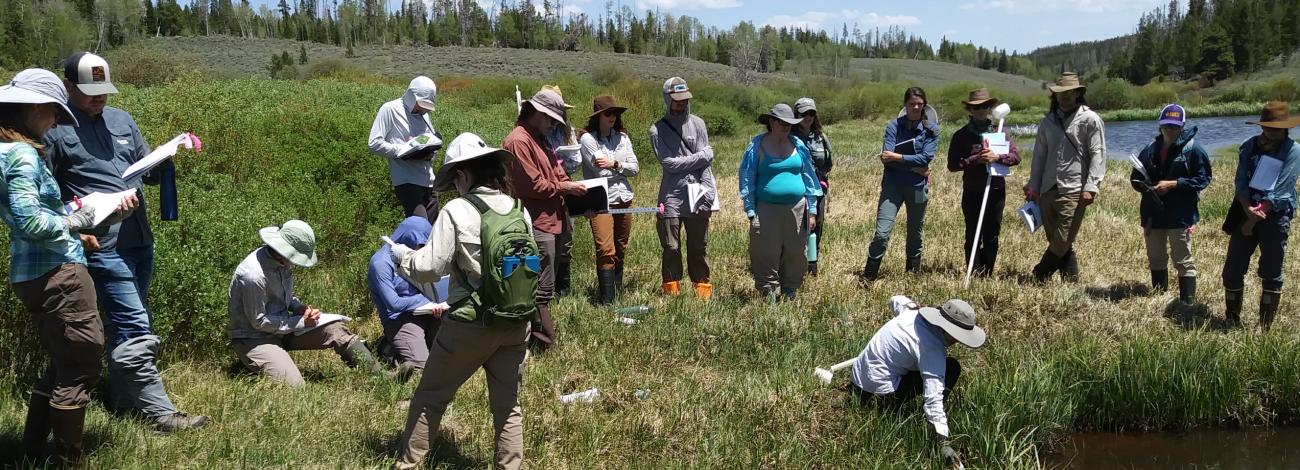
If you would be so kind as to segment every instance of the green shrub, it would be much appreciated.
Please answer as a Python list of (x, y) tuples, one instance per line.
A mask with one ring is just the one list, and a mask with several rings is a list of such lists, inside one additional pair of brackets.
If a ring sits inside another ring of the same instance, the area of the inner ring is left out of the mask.
[(1134, 87), (1125, 80), (1112, 78), (1107, 78), (1094, 81), (1088, 85), (1086, 98), (1091, 108), (1100, 110), (1133, 108), (1137, 106), (1138, 97)]
[(112, 68), (112, 81), (139, 86), (155, 86), (168, 84), (186, 75), (194, 75), (199, 73), (201, 69), (197, 63), (189, 59), (183, 58), (175, 54), (169, 54), (143, 47), (130, 47), (114, 50), (107, 55)]
[(592, 82), (599, 86), (611, 86), (620, 82), (634, 82), (638, 80), (638, 75), (636, 71), (630, 67), (619, 63), (603, 63), (593, 67), (590, 73), (590, 78)]

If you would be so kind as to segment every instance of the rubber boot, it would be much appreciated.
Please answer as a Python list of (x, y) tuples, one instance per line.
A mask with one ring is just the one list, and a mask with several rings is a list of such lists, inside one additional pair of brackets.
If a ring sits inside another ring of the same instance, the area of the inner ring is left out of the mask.
[(364, 341), (357, 338), (350, 342), (341, 350), (336, 351), (340, 357), (351, 367), (363, 370), (373, 375), (383, 375), (383, 368), (374, 357), (366, 346)]
[(1259, 323), (1260, 329), (1264, 332), (1268, 332), (1279, 308), (1281, 291), (1275, 291), (1265, 290), (1261, 293), (1259, 309)]
[(676, 296), (680, 294), (680, 281), (667, 281), (662, 284), (662, 290), (665, 295)]
[(910, 258), (906, 260), (905, 268), (905, 272), (910, 273), (915, 273), (919, 272), (920, 266), (920, 257), (916, 258)]
[(1225, 322), (1229, 328), (1240, 328), (1242, 325), (1240, 317), (1240, 313), (1243, 302), (1243, 289), (1229, 289), (1225, 288)]
[(616, 265), (614, 278), (615, 280), (615, 286), (620, 290), (624, 285), (623, 281), (624, 279), (623, 275), (624, 273), (624, 264), (622, 260), (619, 260)]
[(797, 293), (795, 289), (782, 287), (780, 290), (782, 296), (786, 300), (792, 301), (796, 299)]
[(556, 341), (556, 334), (553, 322), (550, 313), (549, 304), (537, 304), (538, 313), (536, 317), (532, 322), (532, 330), (530, 335), (529, 346), (534, 349), (539, 353), (543, 353), (553, 347)]
[(70, 410), (51, 408), (50, 418), (55, 450), (54, 454), (56, 468), (69, 469), (83, 469), (84, 461), (83, 440), (86, 409), (84, 407)]
[[(1169, 275), (1168, 270), (1152, 270), (1151, 275), (1153, 291), (1157, 293), (1165, 293), (1168, 289), (1168, 285)], [(1181, 286), (1181, 279), (1180, 284)]]
[(869, 282), (874, 281), (879, 278), (879, 273), (882, 259), (873, 259), (869, 258), (860, 276), (860, 280), (864, 282)]
[(1061, 259), (1055, 255), (1049, 250), (1045, 250), (1037, 265), (1035, 265), (1032, 271), (1035, 281), (1040, 284), (1046, 282), (1060, 267), (1061, 263)]
[(1178, 278), (1179, 290), (1179, 300), (1185, 304), (1191, 305), (1195, 303), (1196, 283), (1196, 277), (1192, 276), (1181, 276)]
[(49, 398), (33, 392), (29, 399), (26, 421), (24, 426), (22, 443), (24, 455), (24, 462), (38, 468), (43, 467), (43, 460), (46, 443), (51, 427), (51, 409), (49, 405)]
[(814, 277), (818, 275), (818, 261), (813, 261), (808, 263), (807, 272), (809, 276)]
[(570, 289), (570, 285), (571, 263), (556, 264), (555, 293), (556, 297), (568, 296)]
[(599, 295), (599, 305), (608, 305), (613, 303), (617, 295), (616, 278), (616, 272), (612, 269), (597, 269), (597, 276)]
[(1060, 267), (1060, 273), (1063, 281), (1071, 283), (1075, 283), (1079, 282), (1079, 270), (1077, 257), (1074, 250), (1072, 248), (1062, 259)]
[(703, 282), (698, 282), (694, 284), (695, 296), (699, 299), (706, 302), (710, 300), (713, 290), (713, 286), (711, 283)]
[(423, 369), (423, 365), (412, 361), (405, 361), (397, 366), (396, 378), (401, 383), (406, 383), (413, 377), (419, 375)]

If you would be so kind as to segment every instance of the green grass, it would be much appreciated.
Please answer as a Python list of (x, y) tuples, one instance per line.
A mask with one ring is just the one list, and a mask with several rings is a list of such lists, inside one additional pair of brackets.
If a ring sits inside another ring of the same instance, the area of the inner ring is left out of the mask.
[[(647, 217), (635, 219), (623, 304), (649, 303), (657, 309), (637, 325), (615, 324), (610, 310), (593, 306), (592, 238), (586, 221), (575, 221), (574, 294), (554, 304), (562, 347), (529, 361), (521, 396), (526, 418), (526, 454), (532, 468), (728, 467), (933, 468), (919, 402), (900, 414), (853, 409), (844, 393), (817, 384), (810, 370), (854, 356), (889, 315), (886, 299), (900, 292), (932, 305), (957, 296), (972, 302), (991, 338), (985, 348), (953, 350), (965, 366), (959, 395), (949, 404), (955, 444), (970, 456), (969, 468), (1032, 468), (1069, 431), (1275, 425), (1300, 419), (1300, 355), (1294, 298), (1284, 296), (1279, 321), (1267, 338), (1249, 330), (1222, 333), (1205, 326), (1185, 329), (1176, 318), (1203, 325), (1205, 315), (1221, 315), (1223, 292), (1217, 283), (1228, 240), (1217, 228), (1227, 207), (1235, 158), (1214, 158), (1216, 180), (1203, 195), (1205, 219), (1193, 241), (1206, 308), (1166, 310), (1175, 293), (1147, 295), (1141, 287), (1148, 279), (1135, 193), (1126, 187), (1126, 169), (1114, 164), (1080, 234), (1082, 283), (1033, 286), (1024, 281), (1045, 245), (1007, 215), (997, 276), (962, 290), (960, 179), (936, 162), (922, 273), (903, 273), (901, 233), (891, 243), (880, 281), (865, 290), (854, 283), (872, 230), (881, 167), (875, 159), (884, 122), (846, 119), (827, 129), (837, 151), (820, 277), (807, 281), (798, 301), (769, 307), (755, 297), (747, 271), (746, 228), (735, 192), (739, 154), (759, 125), (737, 120), (734, 135), (713, 138), (723, 210), (712, 221), (710, 248), (716, 291), (712, 303), (658, 296), (658, 242)], [(213, 416), (212, 426), (167, 437), (93, 405), (88, 428), (94, 468), (377, 468), (386, 466), (405, 415), (397, 405), (415, 386), (378, 383), (347, 369), (329, 352), (294, 353), (310, 384), (298, 391), (228, 371), (235, 360), (225, 337), (225, 286), (236, 263), (258, 245), (256, 229), (296, 217), (311, 222), (319, 238), (321, 263), (295, 273), (300, 296), (321, 308), (355, 317), (354, 330), (373, 340), (381, 331), (365, 291), (366, 260), (400, 218), (383, 161), (366, 153), (365, 138), (378, 104), (401, 95), (401, 84), (261, 80), (207, 81), (185, 76), (169, 85), (145, 88), (125, 87), (112, 103), (133, 113), (151, 143), (191, 128), (208, 144), (205, 153), (178, 157), (181, 220), (155, 223), (158, 263), (151, 303), (164, 344), (163, 373), (172, 397), (184, 411)], [(17, 455), (26, 389), (43, 361), (26, 315), (7, 289), (0, 304), (0, 457)], [(514, 79), (479, 78), (444, 81), (434, 124), (447, 136), (473, 129), (490, 142), (500, 142), (512, 121)], [(462, 389), (443, 422), (447, 440), (435, 450), (438, 468), (484, 467), (491, 462), (491, 433), (484, 381), (477, 375)], [(632, 109), (626, 117), (644, 173), (633, 180), (639, 204), (651, 204), (660, 176), (643, 131), (662, 109), (655, 83), (621, 83), (611, 86)], [(738, 116), (777, 93), (702, 82), (696, 89), (698, 112)], [(607, 90), (582, 79), (559, 77), (567, 98), (578, 105)], [(592, 405), (561, 405), (558, 394), (598, 386), (606, 398)], [(1253, 325), (1257, 282), (1247, 288), (1246, 323)], [(1007, 185), (1023, 185), (1027, 161)], [(1294, 256), (1284, 264), (1288, 278), (1298, 274)], [(650, 390), (646, 400), (633, 397), (635, 389)], [(542, 82), (523, 80), (521, 86), (533, 90)]]

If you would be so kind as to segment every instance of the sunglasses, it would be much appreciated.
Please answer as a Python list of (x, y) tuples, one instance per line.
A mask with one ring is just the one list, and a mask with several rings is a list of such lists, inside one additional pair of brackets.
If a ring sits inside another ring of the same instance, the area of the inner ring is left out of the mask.
[(616, 117), (620, 114), (617, 110), (609, 109), (610, 110), (606, 110), (601, 113), (604, 117)]
[(977, 105), (967, 105), (968, 109), (977, 110), (984, 110), (993, 108), (993, 105), (990, 103), (984, 103)]

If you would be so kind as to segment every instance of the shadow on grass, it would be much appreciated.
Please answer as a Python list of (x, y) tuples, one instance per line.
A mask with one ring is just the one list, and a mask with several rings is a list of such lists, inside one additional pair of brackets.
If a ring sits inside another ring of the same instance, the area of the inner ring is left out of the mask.
[(1150, 295), (1151, 289), (1149, 285), (1135, 281), (1129, 281), (1106, 286), (1089, 286), (1084, 288), (1086, 295), (1096, 300), (1116, 302), (1135, 297), (1144, 297)]
[[(0, 436), (0, 469), (57, 468), (39, 465), (35, 462), (26, 461), (24, 457), (24, 450), (22, 446), (22, 437), (23, 427), (20, 425), (13, 428), (6, 428)], [(108, 444), (108, 435), (92, 429), (86, 429), (83, 436), (83, 448), (85, 455), (89, 456), (97, 449)], [(51, 441), (48, 436), (41, 456), (47, 459), (45, 463), (52, 463), (54, 449)]]
[[(419, 468), (428, 468), (430, 463), (439, 468), (447, 466), (454, 468), (484, 468), (490, 466), (487, 462), (461, 452), (460, 447), (453, 438), (441, 432), (437, 432), (425, 461)], [(399, 457), (401, 445), (401, 433), (390, 435), (384, 435), (372, 434), (366, 438), (366, 447), (381, 459), (389, 459), (394, 460)]]
[(1221, 332), (1230, 330), (1231, 328), (1224, 319), (1212, 316), (1207, 305), (1200, 303), (1188, 305), (1178, 301), (1171, 301), (1164, 310), (1164, 316), (1185, 330), (1197, 330), (1206, 329)]

